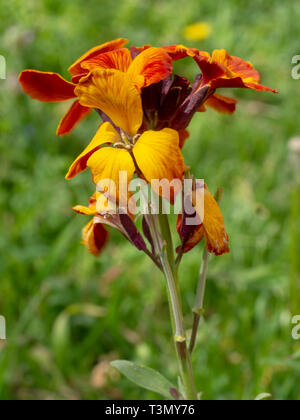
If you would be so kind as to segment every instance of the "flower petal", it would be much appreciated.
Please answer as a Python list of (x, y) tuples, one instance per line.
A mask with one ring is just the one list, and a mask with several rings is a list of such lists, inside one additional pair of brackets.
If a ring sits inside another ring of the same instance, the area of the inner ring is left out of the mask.
[(229, 78), (233, 78), (238, 76), (242, 78), (246, 82), (256, 83), (260, 83), (260, 75), (258, 71), (254, 69), (251, 63), (247, 62), (242, 59), (238, 57), (232, 56), (229, 55), (226, 50), (222, 49), (220, 50), (214, 50), (212, 56), (212, 61), (218, 63), (222, 64), (226, 69), (228, 79)]
[(138, 88), (141, 89), (168, 77), (172, 71), (172, 61), (169, 55), (161, 48), (157, 48), (151, 47), (140, 53), (133, 61), (129, 68), (127, 73), (132, 79)]
[(238, 101), (236, 99), (217, 94), (214, 94), (209, 98), (201, 108), (199, 111), (202, 112), (206, 111), (206, 106), (208, 106), (221, 113), (226, 114), (233, 114), (236, 110), (236, 105)]
[(24, 70), (19, 77), (19, 81), (24, 92), (34, 99), (44, 102), (60, 102), (65, 101), (71, 99), (75, 97), (74, 89), (75, 85), (69, 82), (62, 78), (59, 74), (55, 73), (47, 72), (42, 72), (34, 70)]
[(102, 194), (100, 192), (96, 191), (90, 199), (89, 202), (90, 202), (89, 206), (86, 206), (78, 205), (74, 207), (73, 208), (74, 211), (80, 214), (87, 215), (91, 215), (96, 216), (110, 214), (111, 211), (114, 211), (114, 209), (110, 204), (109, 200)]
[(78, 205), (74, 207), (73, 208), (73, 209), (76, 213), (84, 215), (96, 216), (98, 213), (95, 205), (91, 207), (87, 206)]
[[(160, 131), (148, 131), (142, 134), (133, 149), (133, 152), (138, 166), (144, 176), (149, 184), (153, 180), (161, 180), (165, 179), (171, 182), (174, 180), (182, 180), (185, 170), (185, 166), (183, 157), (179, 147), (179, 136), (176, 131), (168, 128), (166, 128)], [(174, 191), (176, 196), (177, 191)], [(170, 197), (172, 202), (173, 197)]]
[(278, 92), (278, 90), (270, 88), (266, 86), (260, 84), (250, 83), (245, 83), (245, 86), (250, 89), (253, 89), (259, 91), (267, 91), (272, 92), (277, 94)]
[(254, 69), (251, 63), (245, 61), (239, 57), (231, 56), (223, 49), (221, 50), (214, 50), (211, 58), (208, 53), (199, 51), (194, 58), (198, 64), (203, 74), (201, 82), (202, 85), (209, 83), (212, 89), (223, 88), (247, 88), (262, 91), (271, 91), (275, 93), (279, 93), (275, 90), (259, 84), (260, 82), (260, 75), (258, 71)]
[(86, 148), (77, 158), (72, 164), (65, 179), (70, 179), (74, 177), (79, 173), (83, 171), (87, 168), (87, 162), (92, 154), (96, 152), (102, 145), (107, 144), (111, 144), (119, 140), (120, 138), (118, 134), (112, 126), (112, 125), (107, 122), (101, 124), (94, 138)]
[(74, 76), (78, 74), (82, 73), (81, 63), (98, 55), (102, 53), (104, 53), (115, 50), (121, 48), (126, 44), (129, 43), (127, 39), (120, 38), (115, 40), (114, 40), (97, 46), (91, 49), (83, 55), (73, 64), (69, 67), (68, 71)]
[(126, 72), (133, 60), (132, 59), (131, 52), (127, 49), (120, 49), (118, 50), (112, 51), (105, 53), (99, 55), (91, 59), (84, 61), (81, 66), (84, 69), (91, 71), (96, 68), (109, 69), (114, 69), (119, 70), (123, 72)]
[(179, 107), (175, 116), (172, 122), (172, 128), (176, 130), (182, 130), (188, 127), (194, 115), (201, 106), (205, 101), (209, 92), (209, 86), (205, 85), (205, 86), (199, 88), (192, 91), (190, 94)]
[(57, 136), (62, 136), (70, 133), (77, 124), (88, 115), (91, 111), (91, 110), (92, 109), (81, 106), (78, 100), (77, 100), (72, 103), (72, 104), (70, 108), (66, 114), (62, 119), (59, 124), (57, 131)]
[[(217, 255), (221, 255), (229, 252), (229, 239), (225, 229), (224, 220), (220, 209), (215, 199), (205, 184), (204, 193), (204, 219), (202, 223), (197, 226), (196, 225), (194, 230), (189, 229), (189, 237), (185, 239), (183, 244), (184, 248), (184, 252), (187, 252), (194, 248), (204, 237), (208, 251)], [(200, 221), (201, 221), (202, 207), (202, 203), (200, 202), (195, 204), (196, 211)], [(178, 219), (178, 223), (177, 227), (180, 234), (182, 230), (182, 215)]]
[(197, 50), (193, 48), (189, 48), (182, 45), (173, 45), (164, 47), (163, 48), (171, 57), (173, 61), (178, 61), (176, 60), (182, 59), (188, 57), (194, 57), (198, 50)]
[(79, 99), (81, 105), (88, 107), (99, 109), (109, 116), (115, 125), (121, 128), (127, 133), (134, 136), (138, 131), (143, 121), (143, 114), (141, 98), (130, 77), (125, 73), (112, 69), (106, 70), (96, 69), (86, 78), (77, 85), (75, 92)]
[(190, 133), (187, 129), (183, 129), (178, 132), (179, 136), (179, 144), (181, 150), (184, 146), (188, 138), (190, 137)]
[(225, 230), (224, 220), (220, 209), (215, 199), (206, 186), (205, 186), (204, 209), (204, 218), (203, 225), (204, 235), (208, 251), (217, 255), (221, 255), (229, 252), (229, 239), (227, 234)]
[(95, 218), (86, 225), (82, 232), (83, 243), (88, 249), (93, 256), (98, 256), (106, 244), (108, 240), (108, 232), (102, 224), (95, 222)]
[[(103, 192), (107, 192), (109, 196), (123, 199), (122, 200), (123, 204), (125, 199), (127, 202), (128, 192), (128, 184), (132, 179), (135, 169), (134, 163), (132, 158), (127, 150), (110, 147), (106, 147), (98, 150), (88, 159), (87, 165), (91, 170), (94, 183), (99, 185), (98, 186), (102, 189), (99, 181), (108, 180), (113, 183), (112, 188), (108, 186), (109, 191), (100, 191)], [(127, 184), (125, 187), (122, 181), (122, 186), (120, 191), (120, 172), (127, 172)], [(126, 191), (123, 191), (122, 188), (126, 188)]]
[(198, 65), (201, 70), (202, 74), (201, 85), (203, 86), (210, 83), (211, 81), (219, 78), (225, 75), (226, 73), (225, 68), (220, 63), (214, 62), (211, 61), (211, 58), (209, 53), (199, 51), (194, 57), (194, 59)]

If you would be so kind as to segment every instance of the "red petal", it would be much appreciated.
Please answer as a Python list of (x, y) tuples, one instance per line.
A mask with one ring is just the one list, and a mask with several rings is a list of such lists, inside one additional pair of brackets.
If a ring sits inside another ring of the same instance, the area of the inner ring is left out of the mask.
[(92, 59), (86, 60), (82, 63), (82, 67), (89, 72), (95, 68), (112, 69), (116, 69), (121, 71), (126, 72), (133, 60), (132, 59), (131, 53), (128, 49), (124, 48), (119, 50), (111, 51), (106, 53), (102, 53)]
[(81, 63), (86, 60), (90, 59), (102, 53), (103, 53), (115, 50), (123, 47), (128, 41), (127, 39), (119, 38), (120, 39), (113, 40), (95, 47), (91, 49), (79, 58), (68, 70), (71, 74), (73, 76), (82, 73)]
[(194, 57), (196, 54), (198, 50), (197, 50), (193, 48), (189, 48), (182, 45), (170, 45), (172, 46), (163, 47), (163, 48), (171, 57), (173, 61), (175, 61), (188, 57)]
[(27, 94), (32, 98), (44, 102), (60, 102), (71, 99), (75, 97), (74, 90), (75, 85), (69, 82), (62, 78), (59, 74), (48, 72), (42, 72), (34, 70), (26, 70), (21, 73), (19, 77), (19, 81), (23, 90)]
[(95, 222), (94, 218), (83, 230), (82, 235), (83, 239), (83, 243), (94, 256), (98, 256), (106, 244), (108, 240), (108, 232), (104, 226), (100, 223)]
[[(223, 114), (232, 114), (234, 113), (236, 109), (236, 105), (238, 101), (235, 99), (217, 94), (213, 94), (205, 103), (203, 107), (208, 106)], [(200, 112), (203, 112), (202, 108), (201, 110), (200, 108)]]
[(168, 77), (172, 71), (172, 61), (169, 55), (161, 48), (149, 48), (144, 51), (137, 56), (133, 61), (128, 69), (127, 74), (131, 77), (134, 82), (140, 89), (150, 85)]
[(70, 108), (66, 114), (61, 120), (57, 130), (57, 134), (58, 136), (62, 136), (67, 134), (71, 132), (76, 125), (91, 112), (91, 109), (83, 106), (81, 105), (80, 104), (78, 100), (76, 100), (71, 106)]

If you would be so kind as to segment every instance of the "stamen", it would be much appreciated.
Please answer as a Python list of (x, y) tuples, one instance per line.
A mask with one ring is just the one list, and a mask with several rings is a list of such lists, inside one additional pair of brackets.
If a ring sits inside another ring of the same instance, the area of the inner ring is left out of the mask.
[(140, 138), (141, 134), (136, 134), (132, 139), (133, 144), (135, 145), (139, 138)]
[(124, 143), (128, 145), (129, 143), (130, 145), (130, 142), (125, 132), (121, 129), (120, 132), (121, 130), (121, 137)]

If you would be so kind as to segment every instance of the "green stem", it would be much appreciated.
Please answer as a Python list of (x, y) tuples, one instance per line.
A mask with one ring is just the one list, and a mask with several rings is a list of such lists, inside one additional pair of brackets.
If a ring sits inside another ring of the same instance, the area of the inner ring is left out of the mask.
[(194, 308), (193, 309), (194, 316), (192, 332), (190, 344), (189, 349), (190, 354), (192, 354), (196, 343), (196, 339), (198, 331), (199, 323), (204, 310), (204, 299), (206, 284), (207, 275), (208, 269), (209, 258), (209, 254), (205, 246), (202, 262), (197, 291)]
[[(159, 214), (159, 223), (161, 231), (162, 236), (165, 241), (168, 260), (171, 266), (173, 273), (175, 269), (175, 257), (173, 247), (173, 241), (169, 223), (167, 214)], [(176, 287), (178, 286), (177, 278), (176, 281)]]
[[(202, 261), (196, 295), (195, 304), (193, 310), (194, 315), (192, 333), (189, 347), (189, 351), (191, 355), (192, 355), (196, 342), (197, 335), (200, 321), (202, 315), (204, 311), (204, 299), (206, 284), (209, 260), (209, 253), (206, 247), (204, 249)], [(214, 197), (219, 206), (223, 196), (223, 188), (219, 187), (216, 192)]]
[(174, 260), (173, 242), (167, 215), (161, 214), (158, 217), (163, 241), (161, 251), (161, 262), (167, 282), (170, 305), (173, 332), (178, 358), (180, 371), (184, 388), (186, 400), (197, 400), (197, 393), (193, 373), (190, 355), (187, 348), (187, 342), (184, 327), (183, 318), (177, 273)]
[(299, 225), (300, 199), (300, 187), (296, 184), (293, 188), (291, 194), (291, 206), (290, 229), (291, 234), (290, 247), (290, 292), (291, 310), (293, 314), (299, 314), (299, 298), (298, 300), (299, 292), (299, 246), (298, 242), (299, 234)]

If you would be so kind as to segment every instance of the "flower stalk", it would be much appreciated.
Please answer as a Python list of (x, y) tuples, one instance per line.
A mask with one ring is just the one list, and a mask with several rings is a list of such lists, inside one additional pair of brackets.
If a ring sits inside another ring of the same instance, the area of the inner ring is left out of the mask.
[[(204, 313), (204, 299), (205, 293), (208, 268), (210, 254), (205, 246), (203, 253), (202, 261), (196, 295), (194, 308), (193, 309), (194, 316), (193, 320), (193, 324), (191, 338), (189, 348), (190, 355), (192, 355), (195, 345), (201, 317)], [(223, 196), (223, 188), (219, 187), (216, 192), (214, 197), (219, 206)]]
[(161, 213), (158, 217), (160, 229), (163, 241), (160, 258), (164, 273), (167, 283), (173, 333), (178, 359), (180, 371), (186, 399), (191, 400), (197, 400), (197, 392), (195, 384), (193, 372), (190, 355), (188, 351), (185, 331), (184, 326), (180, 294), (178, 280), (177, 272), (174, 259), (173, 244), (168, 218), (167, 216)]
[[(158, 213), (151, 211), (151, 203), (146, 200), (149, 212), (133, 211), (127, 200), (133, 198), (135, 176), (152, 186), (152, 181), (183, 181), (187, 168), (181, 151), (190, 134), (187, 129), (194, 116), (210, 107), (222, 113), (233, 114), (236, 109), (237, 100), (216, 93), (218, 89), (231, 87), (278, 92), (260, 84), (260, 75), (249, 63), (222, 50), (215, 50), (212, 54), (180, 45), (157, 47), (150, 46), (125, 48), (128, 39), (119, 38), (94, 47), (79, 58), (69, 67), (70, 81), (66, 80), (56, 73), (27, 69), (20, 74), (19, 81), (24, 92), (34, 99), (44, 102), (74, 101), (58, 126), (57, 135), (63, 136), (70, 133), (92, 110), (96, 110), (102, 119), (102, 123), (91, 141), (71, 165), (65, 179), (71, 179), (87, 169), (91, 171), (96, 190), (86, 206), (74, 206), (76, 212), (92, 218), (82, 231), (83, 243), (94, 256), (99, 256), (107, 242), (109, 233), (105, 226), (116, 228), (138, 251), (144, 252), (164, 274), (167, 286), (173, 335), (183, 388), (184, 399), (197, 400), (197, 394), (191, 361), (203, 308), (209, 257), (209, 252), (218, 256), (229, 252), (229, 238), (226, 232), (223, 216), (217, 203), (221, 198), (221, 188), (214, 198), (205, 183), (203, 191), (192, 174), (187, 176), (192, 182), (192, 189), (187, 195), (183, 194), (183, 214), (178, 215), (176, 226), (181, 242), (176, 260), (168, 216), (164, 212), (161, 198)], [(191, 340), (188, 348), (183, 316), (179, 279), (179, 266), (184, 255), (205, 239), (205, 247), (194, 309), (194, 321)], [(199, 69), (193, 81), (173, 73), (173, 62), (188, 57), (194, 60)], [(136, 223), (139, 215), (143, 215), (143, 238)], [(191, 215), (186, 211), (185, 204), (192, 205), (194, 222), (188, 223)], [(292, 210), (296, 218), (299, 200), (296, 194)], [(291, 291), (297, 290), (295, 272), (292, 272)], [(120, 178), (126, 172), (126, 194)], [(116, 212), (111, 212), (110, 201), (116, 203)], [(203, 196), (199, 203), (198, 196), (201, 189)], [(291, 255), (296, 268), (296, 257)], [(298, 149), (297, 144), (293, 142), (292, 147)]]
[(194, 317), (193, 321), (193, 325), (191, 338), (189, 346), (189, 351), (192, 356), (192, 354), (195, 346), (200, 320), (204, 312), (204, 297), (205, 293), (206, 283), (208, 269), (209, 257), (209, 253), (205, 247), (203, 254), (202, 264), (201, 267), (195, 302), (193, 310)]

